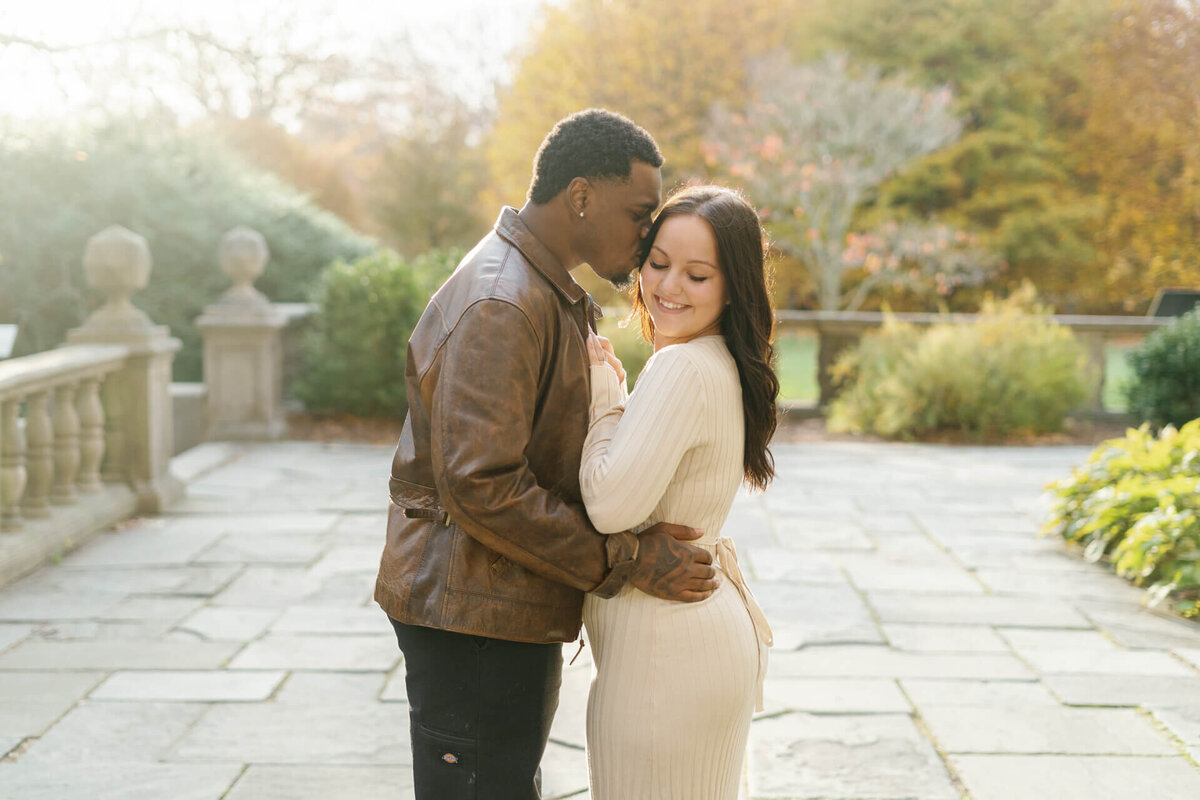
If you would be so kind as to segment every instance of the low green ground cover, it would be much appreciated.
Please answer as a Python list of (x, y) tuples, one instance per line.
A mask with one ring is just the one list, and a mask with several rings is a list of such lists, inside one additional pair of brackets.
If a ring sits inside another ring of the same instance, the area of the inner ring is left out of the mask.
[(1147, 424), (1121, 438), (1107, 441), (1093, 451), (1086, 464), (1050, 487), (1057, 499), (1044, 531), (1080, 546), (1086, 559), (1109, 562), (1119, 575), (1147, 589), (1150, 604), (1166, 604), (1186, 616), (1200, 616), (1200, 418), (1177, 429), (1168, 425), (1156, 436)]

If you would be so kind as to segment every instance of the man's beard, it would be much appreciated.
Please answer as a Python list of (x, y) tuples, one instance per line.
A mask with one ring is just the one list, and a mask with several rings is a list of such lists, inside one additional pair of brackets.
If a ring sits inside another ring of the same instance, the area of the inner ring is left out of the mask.
[(634, 284), (636, 268), (631, 268), (628, 272), (620, 276), (612, 277), (608, 278), (609, 283), (617, 290), (623, 292), (627, 290)]

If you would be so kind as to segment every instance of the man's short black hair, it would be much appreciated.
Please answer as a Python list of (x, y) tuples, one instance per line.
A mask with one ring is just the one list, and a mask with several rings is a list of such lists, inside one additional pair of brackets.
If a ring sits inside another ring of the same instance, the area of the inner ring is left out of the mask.
[(575, 113), (559, 121), (542, 142), (534, 161), (534, 174), (528, 197), (535, 204), (545, 204), (561, 192), (576, 176), (591, 179), (614, 178), (627, 180), (631, 176), (633, 160), (641, 161), (657, 168), (663, 164), (663, 156), (649, 133), (624, 116), (604, 109), (593, 108)]

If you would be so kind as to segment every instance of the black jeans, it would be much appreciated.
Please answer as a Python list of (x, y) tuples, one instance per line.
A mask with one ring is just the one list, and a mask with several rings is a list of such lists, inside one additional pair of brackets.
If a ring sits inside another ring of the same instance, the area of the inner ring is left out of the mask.
[(562, 650), (560, 644), (534, 644), (506, 641), (405, 624), (391, 620), (405, 661), (410, 718), (416, 800), (540, 800), (540, 764), (558, 702), (562, 668)]

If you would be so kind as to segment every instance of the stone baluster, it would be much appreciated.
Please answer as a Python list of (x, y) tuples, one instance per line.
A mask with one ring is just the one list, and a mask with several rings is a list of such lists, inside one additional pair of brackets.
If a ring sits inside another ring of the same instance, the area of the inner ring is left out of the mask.
[(171, 362), (181, 345), (164, 326), (156, 325), (129, 301), (133, 293), (147, 284), (151, 270), (150, 251), (144, 238), (120, 226), (113, 226), (90, 238), (85, 249), (84, 266), (90, 285), (104, 292), (108, 301), (79, 328), (68, 332), (67, 341), (72, 344), (124, 344), (132, 350), (124, 368), (106, 379), (104, 392), (106, 415), (105, 477), (128, 481), (137, 493), (141, 512), (157, 513), (183, 494), (183, 484), (170, 473), (169, 464), (172, 453), (173, 424), (170, 394)]
[(80, 438), (80, 423), (75, 404), (76, 388), (74, 384), (64, 384), (57, 387), (55, 397), (55, 408), (53, 417), (55, 434), (54, 443), (55, 479), (51, 495), (52, 501), (57, 504), (70, 504), (76, 500), (75, 481), (78, 473), (80, 462), (79, 442)]
[(32, 518), (44, 517), (49, 515), (49, 498), (54, 472), (54, 432), (49, 410), (50, 392), (44, 391), (34, 395), (27, 401), (26, 416), (27, 460), (27, 485), (23, 502), (25, 515)]
[(26, 445), (23, 431), (19, 420), (20, 398), (12, 398), (0, 402), (0, 530), (9, 531), (20, 529), (21, 523), (20, 505), (26, 482)]
[(79, 491), (86, 494), (96, 493), (101, 489), (100, 468), (105, 450), (105, 413), (100, 398), (100, 380), (96, 378), (89, 378), (82, 381), (77, 403), (80, 428), (80, 466), (77, 484)]

